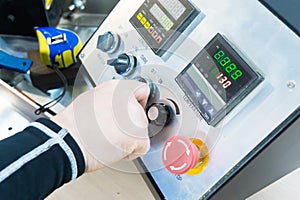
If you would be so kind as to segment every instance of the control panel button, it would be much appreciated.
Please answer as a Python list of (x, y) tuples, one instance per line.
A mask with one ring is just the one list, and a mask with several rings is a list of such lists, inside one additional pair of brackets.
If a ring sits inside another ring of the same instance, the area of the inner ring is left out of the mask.
[(97, 48), (104, 52), (108, 53), (112, 53), (116, 51), (116, 49), (118, 49), (120, 45), (120, 40), (121, 40), (119, 35), (111, 32), (112, 31), (108, 31), (103, 34), (98, 36)]
[(167, 170), (173, 174), (178, 174), (176, 175), (184, 174), (190, 170), (191, 169), (195, 167), (199, 160), (200, 156), (200, 152), (196, 145), (190, 140), (187, 138), (183, 136), (174, 136), (170, 138), (167, 141), (164, 145), (162, 153), (162, 159), (165, 166)]
[(150, 124), (154, 124), (154, 125), (163, 127), (168, 125), (172, 119), (174, 115), (174, 113), (171, 107), (170, 106), (163, 103), (154, 103), (147, 107), (146, 112)]
[(120, 55), (117, 58), (113, 59), (107, 61), (107, 64), (112, 66), (114, 67), (116, 72), (121, 75), (125, 77), (126, 77), (132, 74), (134, 71), (137, 65), (137, 60), (135, 56), (131, 55), (129, 55), (124, 53)]

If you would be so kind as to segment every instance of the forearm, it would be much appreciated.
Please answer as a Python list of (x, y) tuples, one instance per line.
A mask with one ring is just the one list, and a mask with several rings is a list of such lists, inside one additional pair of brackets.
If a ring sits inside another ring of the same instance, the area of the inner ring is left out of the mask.
[(7, 139), (0, 141), (0, 195), (1, 199), (43, 199), (57, 188), (84, 173), (85, 169), (85, 164), (83, 155), (79, 147), (69, 133), (51, 121), (46, 119), (41, 119), (34, 123), (23, 131)]

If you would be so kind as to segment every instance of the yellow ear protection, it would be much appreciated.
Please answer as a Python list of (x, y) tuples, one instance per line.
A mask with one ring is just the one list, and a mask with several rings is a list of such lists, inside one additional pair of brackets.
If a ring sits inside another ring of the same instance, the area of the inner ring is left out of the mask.
[(40, 57), (43, 63), (48, 66), (52, 67), (61, 80), (64, 86), (64, 90), (58, 97), (42, 106), (34, 113), (39, 114), (44, 111), (58, 103), (63, 97), (67, 89), (67, 84), (68, 86), (67, 80), (63, 73), (58, 69), (62, 69), (70, 67), (77, 62), (77, 56), (82, 48), (82, 43), (78, 35), (70, 30), (54, 28), (55, 27), (36, 27), (35, 29), (39, 43), (39, 47)]
[(41, 59), (45, 65), (60, 68), (67, 68), (77, 62), (76, 58), (78, 54), (82, 48), (82, 43), (78, 35), (71, 31), (65, 29), (61, 29), (50, 27), (36, 27), (35, 29), (39, 43), (39, 47), (40, 55)]
[(52, 0), (45, 0), (45, 8), (46, 10), (50, 10), (52, 4)]

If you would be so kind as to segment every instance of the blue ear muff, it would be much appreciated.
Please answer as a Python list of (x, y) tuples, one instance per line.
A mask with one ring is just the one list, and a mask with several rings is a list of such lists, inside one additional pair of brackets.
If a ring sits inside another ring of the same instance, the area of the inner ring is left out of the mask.
[(39, 44), (40, 57), (43, 63), (48, 66), (55, 66), (58, 68), (67, 68), (77, 62), (76, 58), (78, 54), (82, 48), (82, 42), (77, 34), (69, 30), (50, 27), (37, 27), (35, 28)]

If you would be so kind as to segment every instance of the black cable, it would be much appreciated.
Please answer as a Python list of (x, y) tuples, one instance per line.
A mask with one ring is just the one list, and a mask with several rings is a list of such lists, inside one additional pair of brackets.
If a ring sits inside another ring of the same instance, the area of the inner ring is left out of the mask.
[(67, 80), (65, 76), (57, 67), (58, 66), (53, 66), (53, 68), (55, 72), (58, 76), (63, 84), (63, 90), (60, 95), (56, 97), (56, 98), (41, 106), (36, 111), (35, 109), (35, 114), (38, 115), (47, 110), (55, 105), (59, 102), (61, 101), (61, 100), (64, 96), (67, 90), (68, 84)]

